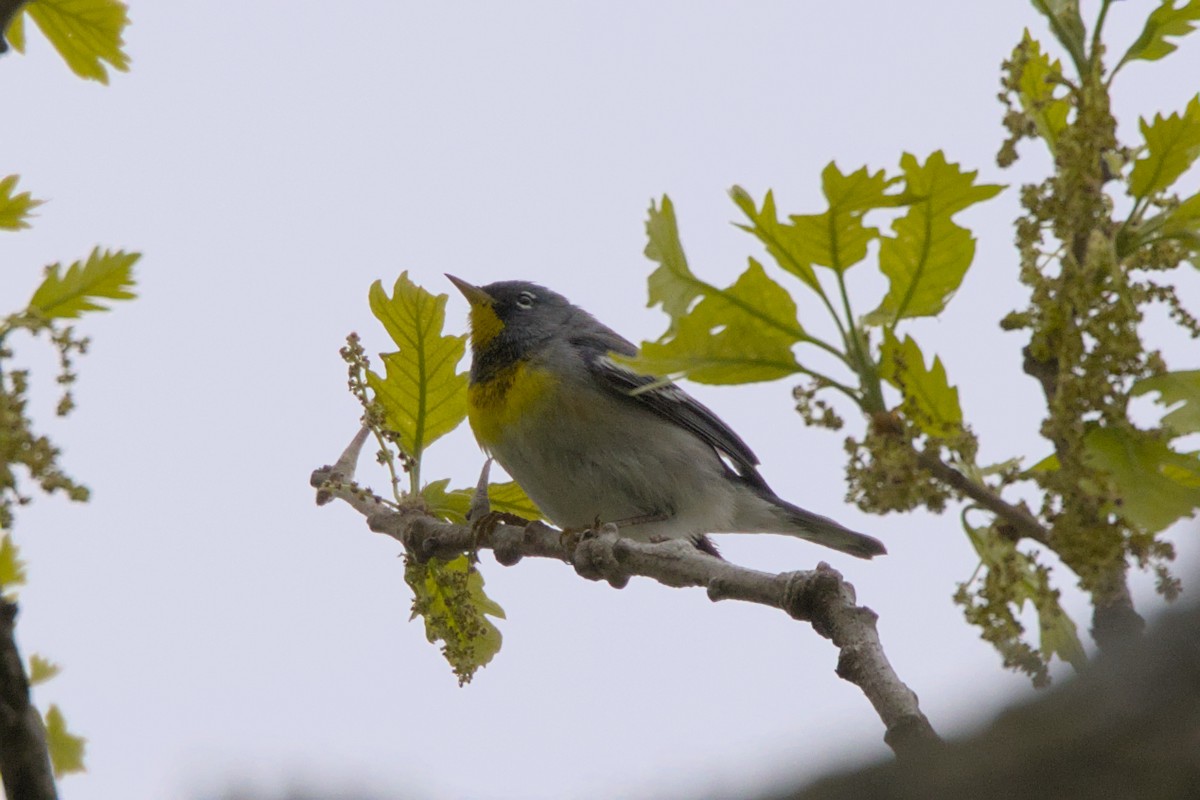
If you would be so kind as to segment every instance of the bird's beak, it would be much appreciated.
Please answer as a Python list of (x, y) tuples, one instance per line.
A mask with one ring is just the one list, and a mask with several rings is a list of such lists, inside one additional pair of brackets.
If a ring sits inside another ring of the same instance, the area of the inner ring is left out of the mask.
[(466, 298), (472, 306), (491, 306), (494, 302), (492, 297), (482, 289), (461, 279), (449, 274), (444, 274), (459, 290)]
[(494, 298), (483, 289), (447, 273), (446, 276), (466, 298), (470, 305), (469, 322), (472, 352), (476, 352), (478, 348), (485, 347), (503, 331), (505, 325), (497, 315)]

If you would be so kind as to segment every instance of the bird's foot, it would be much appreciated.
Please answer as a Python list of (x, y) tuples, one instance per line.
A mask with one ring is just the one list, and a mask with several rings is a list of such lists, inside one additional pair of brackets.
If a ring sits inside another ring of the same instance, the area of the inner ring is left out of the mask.
[(473, 550), (477, 552), (485, 541), (487, 541), (496, 528), (501, 524), (511, 525), (524, 528), (529, 525), (531, 521), (518, 515), (507, 512), (497, 511), (489, 511), (471, 522)]
[(576, 540), (569, 551), (571, 562), (579, 575), (591, 580), (605, 580), (615, 588), (623, 588), (629, 582), (629, 574), (621, 565), (614, 552), (614, 546), (620, 539), (616, 525), (610, 523), (603, 526), (598, 525), (585, 531)]
[(569, 527), (562, 529), (559, 538), (559, 543), (565, 552), (570, 553), (574, 551), (581, 542), (596, 535), (596, 529), (593, 527)]

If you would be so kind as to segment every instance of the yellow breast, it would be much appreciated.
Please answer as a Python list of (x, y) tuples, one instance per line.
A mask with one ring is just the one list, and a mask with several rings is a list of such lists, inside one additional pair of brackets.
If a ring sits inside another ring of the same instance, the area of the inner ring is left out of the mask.
[(468, 392), (468, 419), (478, 442), (486, 449), (503, 440), (506, 433), (522, 422), (528, 420), (531, 413), (536, 413), (539, 405), (546, 403), (553, 388), (553, 381), (547, 372), (530, 366), (524, 362), (518, 362), (501, 370), (486, 382), (470, 385)]

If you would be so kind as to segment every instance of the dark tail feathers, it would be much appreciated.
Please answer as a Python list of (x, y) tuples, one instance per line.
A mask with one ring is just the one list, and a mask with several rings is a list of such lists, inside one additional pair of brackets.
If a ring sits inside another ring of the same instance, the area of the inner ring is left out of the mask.
[(782, 531), (860, 558), (869, 559), (879, 555), (885, 555), (887, 551), (883, 543), (876, 538), (849, 530), (832, 519), (807, 511), (776, 497), (769, 498), (778, 508), (780, 515), (789, 525), (789, 530)]

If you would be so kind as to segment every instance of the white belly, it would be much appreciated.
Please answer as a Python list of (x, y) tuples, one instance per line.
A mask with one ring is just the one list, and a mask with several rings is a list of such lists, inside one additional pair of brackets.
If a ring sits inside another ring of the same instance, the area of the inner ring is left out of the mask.
[(732, 530), (739, 498), (745, 490), (724, 478), (725, 468), (713, 449), (691, 433), (668, 424), (652, 412), (613, 398), (602, 398), (597, 402), (567, 406), (560, 394), (522, 418), (519, 430), (511, 430), (491, 452), (556, 526), (581, 529), (591, 527), (596, 521), (622, 524), (622, 533), (639, 538), (678, 537)]

